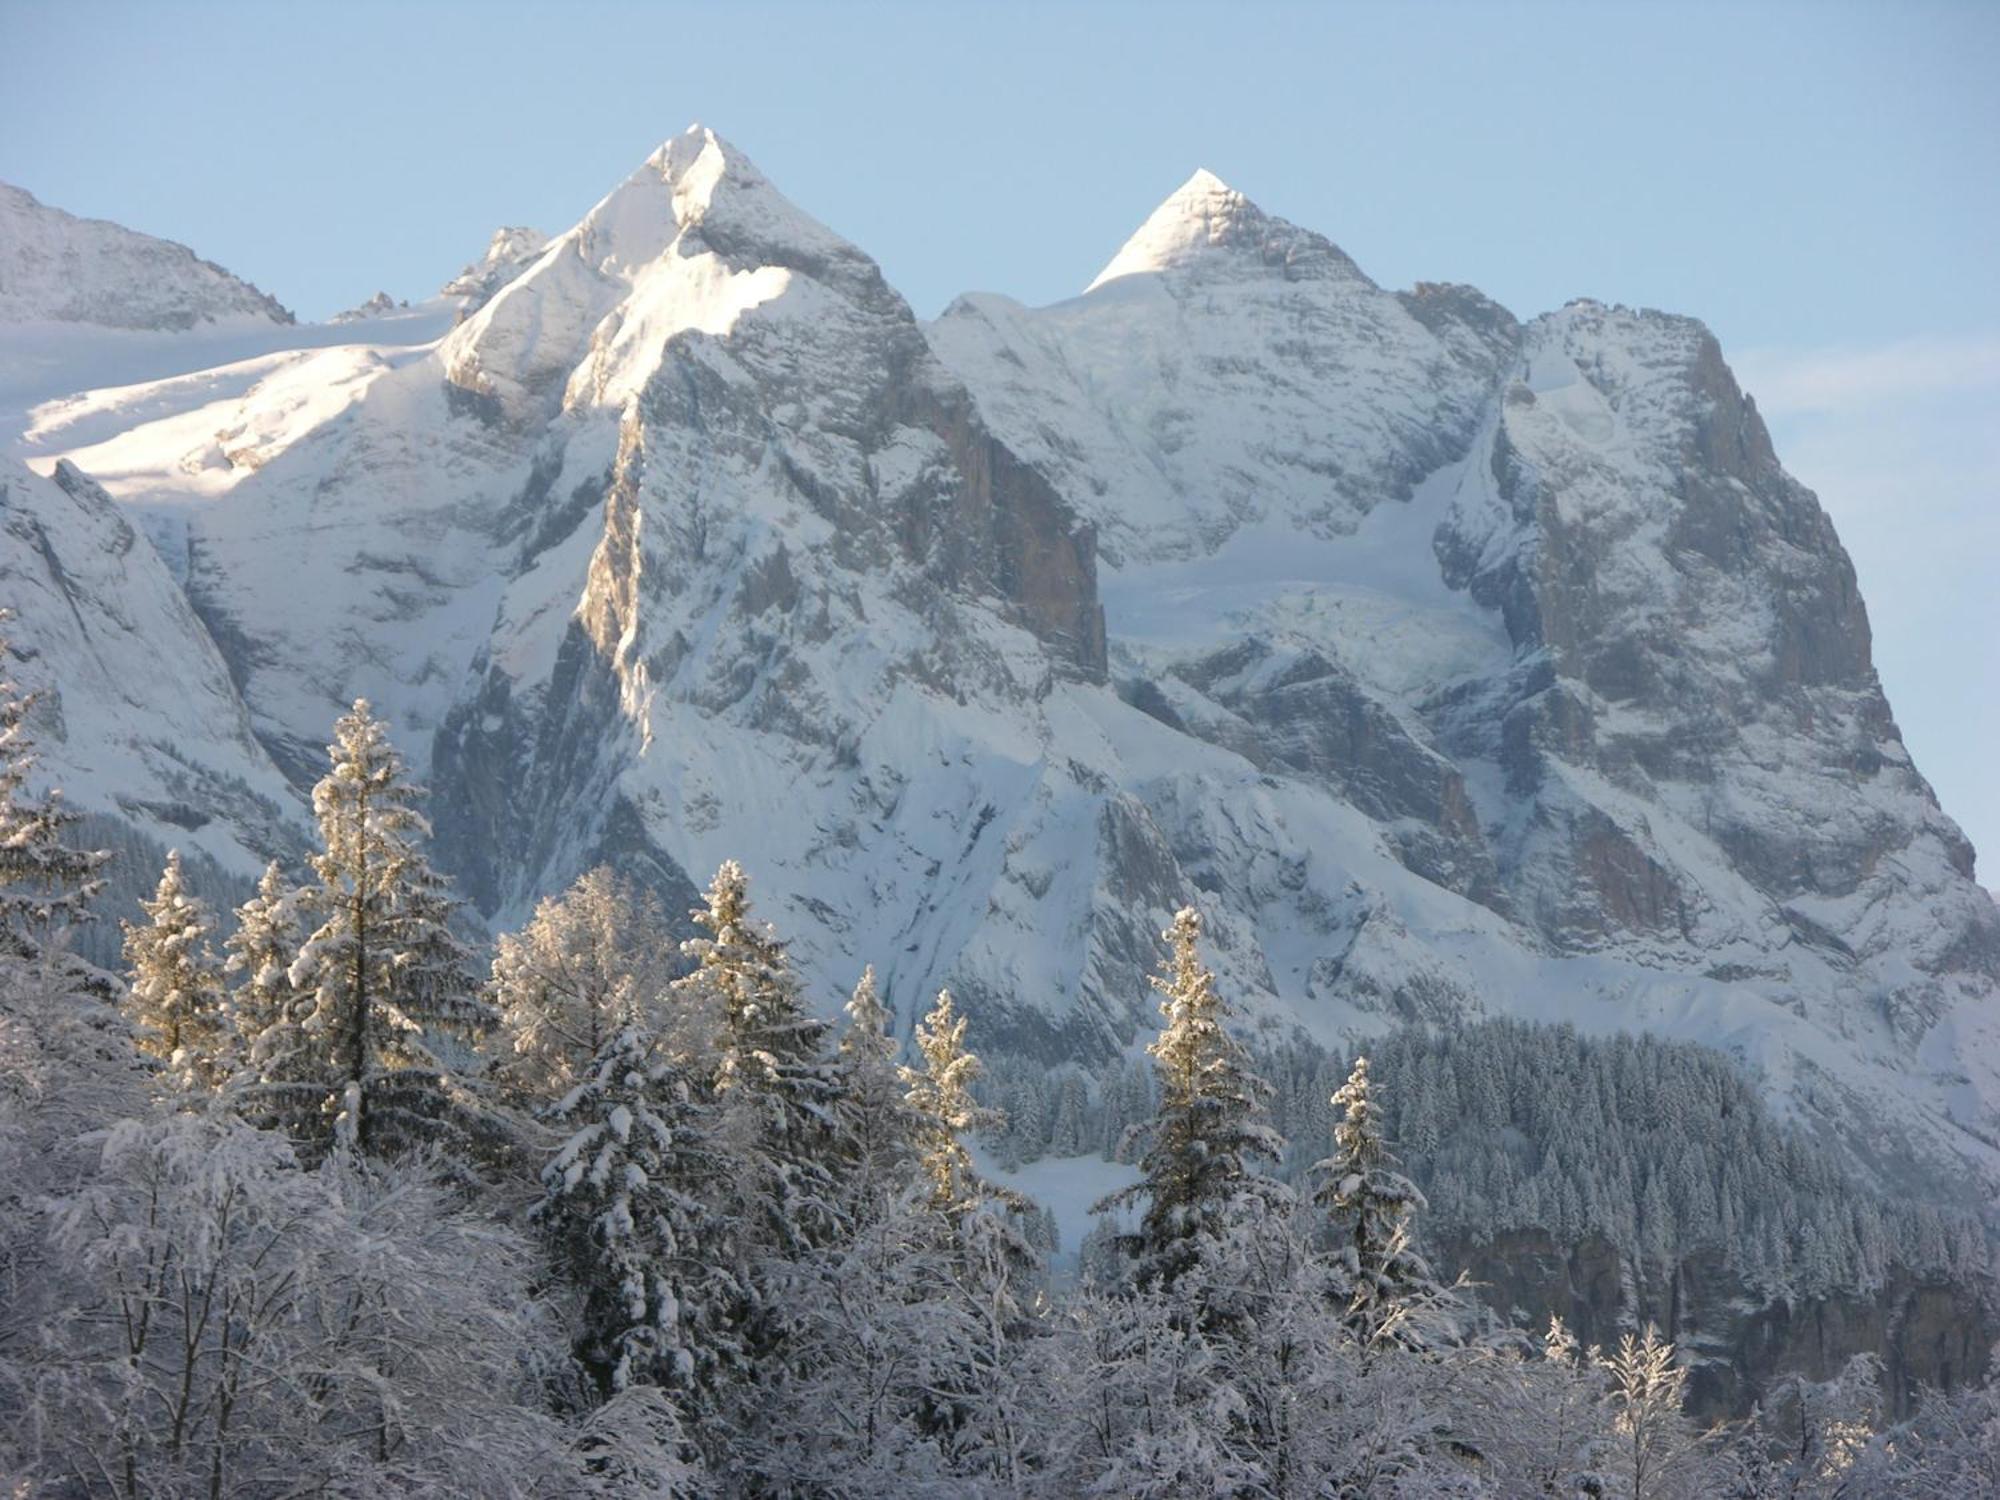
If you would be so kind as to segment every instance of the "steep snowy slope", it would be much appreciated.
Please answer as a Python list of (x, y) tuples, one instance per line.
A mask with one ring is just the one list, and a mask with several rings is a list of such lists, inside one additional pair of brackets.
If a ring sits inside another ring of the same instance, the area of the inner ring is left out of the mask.
[[(69, 804), (94, 816), (93, 834), (111, 834), (125, 846), (112, 876), (114, 899), (151, 886), (166, 848), (178, 847), (213, 889), (249, 881), (270, 857), (293, 858), (303, 849), (301, 801), (256, 742), (222, 656), (151, 547), (101, 489), (66, 464), (47, 480), (10, 461), (0, 460), (0, 598), (16, 617), (3, 626), (12, 677), (41, 698), (32, 721), (43, 781), (62, 786)], [(116, 950), (116, 931), (106, 928), (92, 952)]]
[(338, 348), (285, 352), (40, 409), (32, 441), (40, 463), (65, 453), (143, 520), (226, 659), (260, 744), (303, 786), (339, 706), (372, 697), (433, 785), (441, 856), (485, 914), (503, 923), (601, 857), (646, 875), (677, 904), (727, 855), (743, 859), (827, 1007), (870, 961), (905, 1021), (945, 981), (975, 1014), (982, 1050), (1101, 1065), (1145, 1040), (1158, 927), (1190, 895), (1207, 909), (1218, 967), (1256, 1026), (1339, 1039), (1412, 1019), (1508, 1014), (1662, 1033), (1730, 1049), (1876, 1167), (1943, 1184), (1969, 1164), (2000, 1181), (1999, 922), (1898, 738), (1873, 676), (1853, 575), (1815, 502), (1779, 470), (1760, 425), (1698, 324), (1581, 304), (1525, 325), (1467, 287), (1383, 291), (1325, 239), (1268, 215), (1203, 173), (1167, 201), (1082, 297), (1042, 310), (971, 296), (924, 329), (863, 253), (797, 210), (727, 144), (699, 128), (671, 141), (568, 233), (506, 262), (488, 298), (436, 342), (386, 340), (364, 319)]
[(43, 204), (23, 189), (0, 183), (0, 324), (37, 321), (76, 322), (126, 329), (177, 330), (230, 321), (290, 324), (293, 316), (273, 299), (177, 243), (153, 238), (103, 220), (82, 219)]

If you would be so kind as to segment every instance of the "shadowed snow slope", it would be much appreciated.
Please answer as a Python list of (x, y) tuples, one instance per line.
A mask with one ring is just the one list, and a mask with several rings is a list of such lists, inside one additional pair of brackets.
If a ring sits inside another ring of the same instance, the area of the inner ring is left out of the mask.
[[(38, 406), (23, 441), (40, 462), (67, 454), (143, 523), (212, 645), (162, 648), (146, 669), (200, 683), (220, 653), (225, 708), (299, 787), (311, 780), (334, 712), (358, 694), (376, 700), (433, 786), (441, 860), (496, 923), (607, 858), (683, 901), (724, 856), (741, 859), (827, 1008), (870, 960), (905, 1021), (944, 982), (963, 998), (985, 1050), (1101, 1065), (1147, 1039), (1158, 929), (1191, 896), (1205, 908), (1215, 963), (1254, 1026), (1341, 1040), (1403, 1022), (1508, 1014), (1696, 1039), (1733, 1052), (1875, 1173), (1946, 1192), (1966, 1163), (2000, 1181), (2000, 927), (1959, 835), (1908, 760), (1874, 675), (1854, 574), (1815, 499), (1785, 475), (1709, 334), (1689, 320), (1580, 303), (1525, 324), (1468, 287), (1379, 288), (1328, 240), (1269, 215), (1204, 172), (1170, 197), (1079, 298), (1040, 310), (976, 294), (922, 327), (866, 255), (799, 211), (715, 134), (696, 127), (664, 146), (565, 235), (497, 241), (457, 327), (361, 320), (333, 348), (247, 349), (232, 364)], [(78, 774), (76, 794), (118, 816), (120, 788)], [(254, 818), (222, 808), (215, 837), (256, 844)], [(177, 732), (130, 704), (129, 734)]]

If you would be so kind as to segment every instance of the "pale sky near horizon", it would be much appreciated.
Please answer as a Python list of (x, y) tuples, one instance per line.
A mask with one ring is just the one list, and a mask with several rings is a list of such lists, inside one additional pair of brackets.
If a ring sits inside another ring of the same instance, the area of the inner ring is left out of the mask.
[(1855, 560), (1875, 630), (1878, 666), (1916, 761), (1978, 846), (1989, 885), (2000, 853), (2000, 339), (2000, 3), (1761, 3), (1045, 4), (457, 4), (35, 3), (0, 0), (0, 176), (54, 205), (185, 242), (314, 319), (384, 290), (413, 299), (429, 294), (506, 222), (563, 230), (667, 136), (698, 119), (735, 142), (796, 202), (871, 253), (924, 317), (964, 289), (996, 290), (1039, 304), (1079, 292), (1156, 202), (1203, 165), (1272, 211), (1329, 235), (1382, 284), (1467, 280), (1525, 316), (1581, 295), (1696, 314), (1710, 324), (1769, 420), (1786, 466), (1820, 494)]

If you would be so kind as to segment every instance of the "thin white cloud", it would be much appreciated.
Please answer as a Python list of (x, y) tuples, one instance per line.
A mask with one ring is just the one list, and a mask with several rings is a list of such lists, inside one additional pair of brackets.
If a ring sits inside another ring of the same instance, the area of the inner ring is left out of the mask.
[(1767, 414), (1828, 413), (1920, 397), (1992, 388), (2000, 398), (2000, 334), (1953, 339), (1914, 339), (1873, 347), (1806, 350), (1765, 349), (1748, 351), (1731, 360), (1740, 381)]

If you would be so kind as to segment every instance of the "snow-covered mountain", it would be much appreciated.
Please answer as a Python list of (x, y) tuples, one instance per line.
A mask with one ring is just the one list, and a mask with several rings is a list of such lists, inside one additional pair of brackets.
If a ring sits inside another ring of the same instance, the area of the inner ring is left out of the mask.
[[(485, 915), (502, 924), (600, 858), (644, 874), (678, 903), (726, 856), (741, 858), (826, 1005), (871, 961), (903, 1018), (947, 981), (975, 1017), (983, 1050), (1103, 1065), (1149, 1035), (1157, 930), (1190, 894), (1206, 908), (1219, 969), (1256, 1026), (1338, 1040), (1414, 1019), (1508, 1014), (1708, 1041), (1760, 1070), (1774, 1099), (1828, 1125), (1862, 1163), (1912, 1182), (2000, 1176), (2000, 926), (1959, 835), (1908, 760), (1873, 672), (1854, 574), (1816, 501), (1784, 473), (1710, 336), (1691, 320), (1580, 303), (1524, 324), (1468, 287), (1378, 288), (1328, 240), (1268, 215), (1205, 173), (1170, 197), (1079, 298), (1044, 309), (972, 295), (924, 327), (864, 253), (794, 208), (737, 151), (699, 127), (669, 142), (565, 235), (496, 245), (455, 329), (364, 319), (331, 347), (289, 349), (38, 408), (22, 441), (39, 468), (63, 456), (134, 516), (213, 650), (257, 750), (305, 786), (339, 707), (373, 698), (433, 786), (441, 857)], [(175, 723), (137, 702), (114, 707), (130, 738), (179, 740)], [(177, 635), (145, 668), (202, 681), (207, 658)], [(272, 843), (246, 809), (211, 811), (244, 848)]]
[[(1337, 788), (1411, 869), (1513, 920), (1533, 952), (1570, 959), (1554, 988), (1602, 997), (1581, 1008), (1517, 998), (1500, 1006), (1641, 1024), (1735, 1049), (1810, 1108), (1865, 1119), (1897, 1093), (1926, 1092), (1982, 1159), (1993, 1144), (1996, 933), (1965, 842), (1909, 761), (1870, 663), (1868, 625), (1849, 561), (1815, 499), (1781, 470), (1753, 402), (1738, 389), (1713, 338), (1693, 320), (1581, 302), (1524, 324), (1464, 286), (1383, 292), (1327, 241), (1269, 216), (1200, 172), (1153, 215), (1079, 300), (1033, 311), (995, 296), (961, 298), (931, 331), (940, 355), (967, 380), (1003, 439), (1041, 468), (1100, 531), (1114, 670), (1123, 697), (1193, 736), (1236, 750), (1261, 769)], [(1421, 938), (1423, 985), (1355, 972), (1373, 937), (1364, 921), (1349, 949), (1313, 958), (1305, 982), (1438, 1015), (1492, 1009), (1497, 984), (1479, 963), (1441, 974), (1435, 936)], [(1841, 1059), (1781, 1037), (1793, 1020), (1841, 1037)], [(1610, 957), (1653, 976), (1584, 976)], [(1855, 1060), (1908, 1076), (1865, 1083)]]
[(293, 316), (272, 298), (180, 244), (141, 234), (107, 221), (80, 218), (43, 204), (23, 189), (0, 182), (0, 323), (52, 321), (127, 329), (178, 330), (233, 321), (291, 324)]

